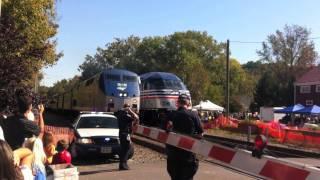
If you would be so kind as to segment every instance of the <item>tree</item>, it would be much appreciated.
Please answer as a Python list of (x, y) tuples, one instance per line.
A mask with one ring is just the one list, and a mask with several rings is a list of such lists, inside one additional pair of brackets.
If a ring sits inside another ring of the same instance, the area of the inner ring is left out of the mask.
[[(313, 42), (310, 38), (310, 31), (303, 27), (295, 25), (290, 26), (286, 25), (283, 31), (276, 30), (276, 33), (268, 36), (267, 41), (262, 43), (262, 50), (257, 52), (263, 61), (267, 62), (266, 66), (270, 68), (269, 75), (265, 74), (262, 76), (256, 88), (255, 100), (259, 106), (268, 105), (272, 106), (277, 105), (289, 105), (293, 103), (293, 85), (295, 78), (304, 73), (307, 69), (315, 64), (317, 56)], [(267, 92), (267, 89), (271, 90), (276, 92)]]
[(0, 80), (0, 87), (7, 87), (9, 83), (14, 81), (18, 83), (30, 80), (34, 74), (39, 72), (42, 67), (54, 64), (59, 58), (62, 55), (55, 52), (56, 42), (53, 38), (57, 32), (57, 25), (55, 22), (55, 0), (7, 0), (2, 2), (2, 8), (0, 22)]
[(126, 69), (135, 70), (134, 68), (137, 63), (134, 58), (135, 58), (136, 50), (140, 44), (140, 38), (135, 36), (131, 36), (125, 39), (116, 38), (114, 42), (105, 45), (105, 49), (98, 47), (97, 52), (94, 56), (87, 55), (83, 64), (80, 65), (78, 69), (81, 73), (81, 80), (87, 79), (100, 72), (106, 68), (111, 68), (116, 66), (120, 68), (126, 67)]
[(56, 95), (59, 95), (63, 93), (71, 90), (76, 84), (80, 82), (80, 77), (78, 76), (74, 76), (73, 78), (67, 79), (63, 79), (59, 81), (56, 82), (52, 87), (48, 88), (47, 93), (47, 97), (52, 97)]
[(293, 67), (304, 68), (312, 66), (316, 62), (317, 54), (315, 50), (314, 42), (310, 38), (311, 32), (305, 28), (297, 25), (290, 26), (286, 25), (284, 28), (283, 32), (278, 30), (274, 34), (267, 36), (267, 42), (262, 42), (262, 50), (257, 52), (260, 57), (264, 60), (270, 63), (277, 63), (281, 64), (287, 69), (292, 70)]

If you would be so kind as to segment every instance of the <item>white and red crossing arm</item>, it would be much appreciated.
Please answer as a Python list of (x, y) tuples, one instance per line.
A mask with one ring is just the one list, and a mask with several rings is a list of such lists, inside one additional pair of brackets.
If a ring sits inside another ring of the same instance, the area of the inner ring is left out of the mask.
[(139, 125), (134, 128), (134, 132), (141, 135), (148, 137), (159, 142), (169, 144), (203, 156), (217, 160), (225, 164), (233, 167), (239, 169), (264, 177), (268, 179), (285, 180), (320, 180), (320, 170), (317, 168), (293, 162), (282, 160), (272, 157), (268, 156), (264, 156), (260, 159), (254, 158), (252, 157), (250, 152), (244, 150), (234, 149), (213, 143), (204, 140), (200, 140), (187, 136), (170, 132), (169, 134), (163, 130)]

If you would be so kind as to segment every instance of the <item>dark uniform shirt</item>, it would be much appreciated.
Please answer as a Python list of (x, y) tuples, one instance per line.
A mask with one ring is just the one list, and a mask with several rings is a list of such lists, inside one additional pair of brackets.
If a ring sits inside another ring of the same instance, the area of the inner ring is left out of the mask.
[[(179, 133), (189, 135), (195, 135), (202, 134), (203, 130), (201, 125), (199, 116), (193, 112), (184, 108), (180, 107), (178, 110), (170, 114), (170, 118), (169, 116), (170, 121), (172, 121), (173, 125), (173, 131)], [(179, 161), (194, 161), (194, 157), (192, 152), (189, 152), (179, 148), (169, 145), (167, 145), (167, 154), (174, 157)]]
[(201, 125), (199, 116), (193, 112), (184, 108), (180, 107), (177, 111), (172, 113), (170, 117), (171, 122), (172, 120), (173, 126), (173, 131), (180, 133), (189, 135), (193, 135), (202, 134), (203, 132), (202, 126)]
[(132, 131), (132, 123), (134, 119), (130, 116), (128, 112), (123, 110), (119, 110), (119, 111), (115, 113), (115, 117), (116, 116), (118, 120), (119, 132), (122, 133), (131, 133)]
[(33, 136), (33, 135), (38, 136), (40, 133), (40, 129), (36, 123), (32, 121), (26, 119), (22, 116), (11, 116), (6, 119), (2, 119), (0, 123), (3, 130), (4, 135), (5, 139), (13, 150), (17, 149), (21, 147), (25, 139), (25, 138), (29, 138)]

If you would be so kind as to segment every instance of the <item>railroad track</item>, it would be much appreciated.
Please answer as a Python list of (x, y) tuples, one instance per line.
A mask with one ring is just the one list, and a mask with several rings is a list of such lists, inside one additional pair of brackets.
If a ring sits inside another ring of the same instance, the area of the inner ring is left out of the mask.
[[(145, 137), (141, 135), (136, 134), (131, 138), (134, 143), (138, 144), (151, 149), (160, 153), (165, 153), (165, 144), (161, 143), (160, 143), (149, 138)], [(216, 161), (209, 159), (204, 159), (200, 158), (200, 161), (218, 166), (229, 170), (235, 173), (240, 174), (246, 176), (250, 178), (262, 180), (266, 178), (263, 178), (254, 174), (229, 166), (226, 165), (217, 161)]]
[[(268, 145), (265, 151), (265, 153), (271, 156), (278, 157), (289, 157), (304, 158), (308, 157), (309, 158), (320, 158), (320, 153), (312, 152), (308, 151), (304, 151), (296, 149), (289, 148), (271, 145)], [(210, 135), (206, 135), (205, 134), (204, 139), (211, 142), (223, 145), (228, 147), (235, 148), (239, 148), (244, 149), (251, 150), (253, 146), (253, 142), (249, 142), (240, 140), (233, 139), (217, 136)]]

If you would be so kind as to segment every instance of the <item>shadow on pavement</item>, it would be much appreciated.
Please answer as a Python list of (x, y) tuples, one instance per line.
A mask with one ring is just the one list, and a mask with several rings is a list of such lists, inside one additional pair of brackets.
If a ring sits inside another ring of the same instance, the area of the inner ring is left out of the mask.
[(105, 173), (119, 171), (119, 169), (110, 169), (106, 170), (100, 170), (90, 171), (80, 172), (80, 175), (88, 175), (101, 173)]
[(88, 157), (82, 157), (81, 159), (77, 159), (73, 160), (73, 162), (72, 163), (77, 166), (96, 165), (109, 164), (118, 163), (119, 161), (119, 159), (115, 157), (102, 157), (96, 156), (98, 157), (90, 156)]

